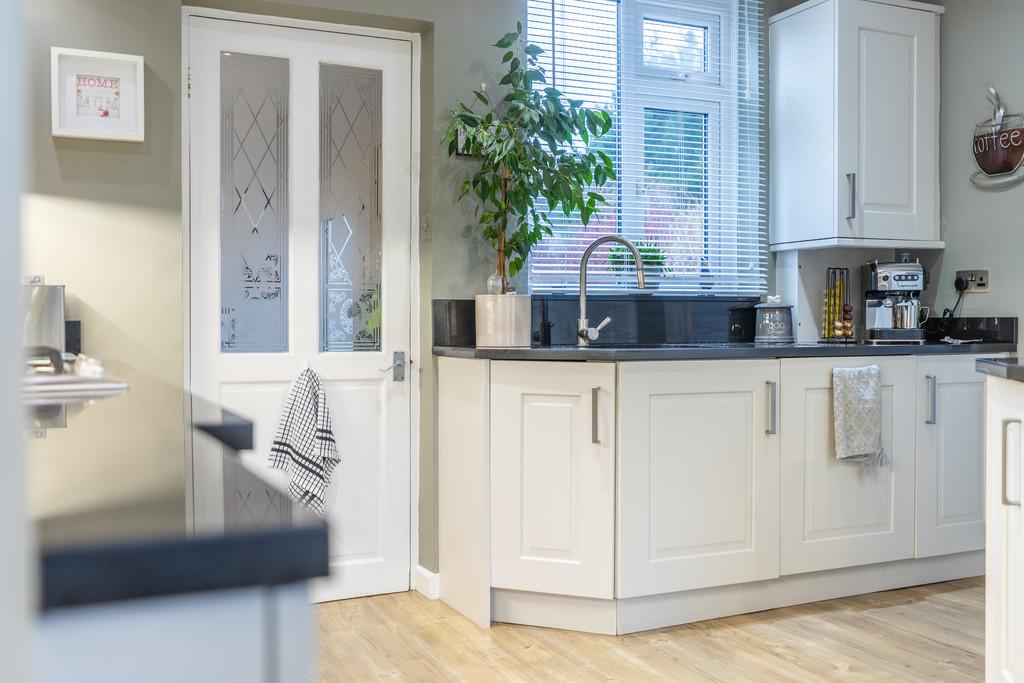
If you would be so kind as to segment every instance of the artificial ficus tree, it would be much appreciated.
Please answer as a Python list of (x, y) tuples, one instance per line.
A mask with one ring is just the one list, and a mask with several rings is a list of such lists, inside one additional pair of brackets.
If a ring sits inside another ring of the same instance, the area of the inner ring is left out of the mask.
[[(509, 279), (521, 270), (531, 249), (553, 230), (549, 212), (561, 211), (566, 217), (577, 213), (585, 226), (606, 199), (594, 190), (616, 177), (611, 156), (590, 146), (593, 141), (609, 132), (613, 123), (609, 112), (585, 107), (582, 101), (566, 97), (557, 89), (547, 85), (545, 71), (538, 61), (544, 50), (524, 40), (522, 23), (517, 23), (516, 30), (501, 37), (494, 46), (504, 51), (501, 62), (507, 70), (499, 82), (505, 93), (491, 96), (483, 86), (474, 92), (474, 104), (460, 103), (451, 113), (451, 120), (442, 136), (450, 155), (461, 153), (473, 157), (480, 167), (463, 183), (459, 199), (473, 198), (480, 231), (496, 250), (496, 273), (501, 279), (501, 294), (508, 293)], [(479, 104), (485, 111), (474, 111)]]

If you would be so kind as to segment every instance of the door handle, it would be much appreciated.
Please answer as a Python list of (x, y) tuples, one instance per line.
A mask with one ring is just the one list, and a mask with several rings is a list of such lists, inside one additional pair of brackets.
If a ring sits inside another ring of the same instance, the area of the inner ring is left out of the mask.
[(856, 219), (857, 211), (857, 206), (856, 202), (857, 196), (857, 184), (856, 173), (847, 173), (846, 176), (849, 186), (848, 197), (848, 210), (846, 218), (848, 220), (852, 220)]
[(929, 383), (930, 391), (930, 410), (929, 417), (925, 420), (925, 424), (933, 425), (937, 424), (937, 377), (933, 375), (926, 375), (926, 379)]
[(768, 392), (768, 426), (766, 429), (766, 434), (771, 435), (777, 434), (778, 411), (777, 396), (777, 382), (773, 381), (766, 381), (766, 388)]
[(378, 369), (382, 373), (392, 371), (393, 375), (392, 376), (393, 381), (400, 382), (405, 380), (405, 351), (395, 351), (393, 354), (393, 363), (389, 366)]
[(591, 391), (592, 405), (592, 444), (600, 444), (598, 425), (599, 415), (599, 401), (600, 387), (594, 386)]
[[(1004, 419), (1002, 422), (1002, 442), (1001, 475), (1001, 498), (1003, 506), (1015, 506), (1020, 507), (1021, 503), (1020, 499), (1014, 500), (1010, 499), (1007, 493), (1007, 488), (1008, 434), (1008, 429), (1010, 425), (1015, 424), (1020, 427), (1023, 422), (1019, 419)], [(1020, 448), (1019, 439), (1018, 441), (1018, 455)], [(1018, 471), (1018, 481), (1020, 479)], [(1018, 469), (1020, 464), (1018, 461)]]

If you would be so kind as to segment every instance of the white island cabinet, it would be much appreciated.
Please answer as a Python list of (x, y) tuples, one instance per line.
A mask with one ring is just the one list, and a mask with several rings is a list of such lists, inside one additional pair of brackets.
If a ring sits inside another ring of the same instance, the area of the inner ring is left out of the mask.
[(986, 508), (988, 519), (986, 566), (985, 639), (986, 683), (1019, 683), (1024, 680), (1024, 506), (1024, 382), (993, 377), (986, 379)]
[[(482, 626), (497, 621), (606, 633), (624, 633), (759, 610), (983, 574), (985, 561), (978, 536), (985, 524), (978, 506), (981, 447), (978, 384), (972, 355), (885, 355), (684, 360), (614, 361), (532, 360), (528, 349), (524, 359), (439, 358), (440, 597)], [(883, 378), (882, 440), (890, 464), (867, 468), (835, 459), (831, 384), (834, 367), (880, 366)]]
[(619, 375), (619, 522), (618, 598), (626, 598), (776, 578), (779, 574), (779, 472), (778, 401), (779, 363), (776, 359), (744, 361), (695, 361), (623, 363)]

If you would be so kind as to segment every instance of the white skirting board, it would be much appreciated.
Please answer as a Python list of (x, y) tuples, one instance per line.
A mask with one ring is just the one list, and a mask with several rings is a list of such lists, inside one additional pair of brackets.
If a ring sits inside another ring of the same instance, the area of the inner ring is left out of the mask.
[(432, 572), (426, 569), (420, 565), (416, 565), (413, 571), (412, 583), (413, 589), (420, 593), (429, 599), (434, 600), (438, 599), (440, 594), (440, 577), (438, 573)]
[(984, 550), (947, 556), (893, 562), (786, 576), (777, 579), (618, 600), (601, 600), (499, 589), (492, 589), (492, 617), (494, 621), (606, 634), (624, 634), (711, 619), (843, 597), (984, 575)]

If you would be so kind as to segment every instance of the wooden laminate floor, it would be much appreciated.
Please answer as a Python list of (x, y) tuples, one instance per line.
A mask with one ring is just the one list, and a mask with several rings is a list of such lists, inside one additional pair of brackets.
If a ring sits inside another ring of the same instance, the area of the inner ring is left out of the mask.
[(320, 675), (323, 682), (382, 680), (411, 681), (722, 681), (873, 681), (979, 681), (983, 680), (984, 583), (977, 578), (852, 597), (616, 637), (501, 624), (482, 630), (439, 601), (430, 601), (413, 592), (323, 604), (319, 607)]

